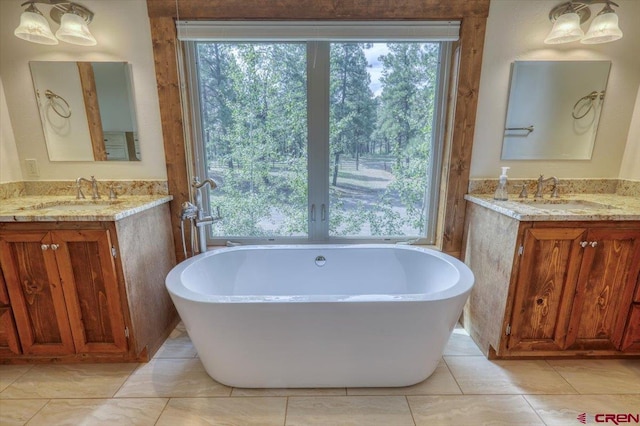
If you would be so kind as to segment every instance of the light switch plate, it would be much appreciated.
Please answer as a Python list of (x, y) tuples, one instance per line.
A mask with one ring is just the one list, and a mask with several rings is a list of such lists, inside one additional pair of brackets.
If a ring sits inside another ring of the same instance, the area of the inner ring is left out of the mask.
[(26, 166), (27, 170), (27, 175), (30, 177), (39, 177), (39, 172), (38, 168), (37, 161), (36, 159), (25, 159)]

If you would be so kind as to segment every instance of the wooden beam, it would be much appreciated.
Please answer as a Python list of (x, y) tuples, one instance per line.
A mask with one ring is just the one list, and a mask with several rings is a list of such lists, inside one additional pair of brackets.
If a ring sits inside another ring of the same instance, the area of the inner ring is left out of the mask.
[(93, 68), (91, 62), (77, 62), (85, 108), (94, 158), (95, 161), (107, 161), (107, 156), (99, 105), (97, 95), (97, 90)]
[(476, 112), (478, 96), (486, 22), (486, 17), (467, 17), (462, 20), (460, 32), (460, 60), (452, 141), (448, 163), (448, 176), (446, 180), (446, 196), (445, 201), (443, 238), (441, 250), (448, 253), (461, 253), (466, 206), (464, 196), (468, 190), (469, 177), (475, 125)]
[(433, 19), (457, 19), (468, 16), (487, 17), (489, 6), (489, 0), (320, 0), (177, 0), (147, 0), (149, 17), (153, 18), (158, 17), (170, 17), (182, 19), (277, 20), (336, 20)]
[(134, 132), (130, 131), (125, 132), (126, 145), (128, 156), (129, 161), (139, 161), (139, 160), (136, 155)]
[[(168, 180), (168, 191), (174, 197), (170, 204), (172, 229), (177, 261), (185, 259), (182, 253), (182, 244), (179, 215), (182, 203), (190, 199), (190, 192), (186, 160), (184, 133), (180, 95), (176, 46), (177, 48), (176, 29), (174, 19), (170, 17), (150, 18), (158, 92)], [(191, 246), (189, 236), (187, 231), (187, 247)]]

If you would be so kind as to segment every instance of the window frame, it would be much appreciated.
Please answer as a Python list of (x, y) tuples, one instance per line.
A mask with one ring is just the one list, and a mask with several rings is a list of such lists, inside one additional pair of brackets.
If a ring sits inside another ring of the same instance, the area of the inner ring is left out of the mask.
[[(193, 157), (190, 165), (193, 169), (193, 176), (206, 177), (206, 157), (204, 153), (204, 136), (202, 131), (198, 73), (195, 50), (197, 41), (218, 42), (267, 42), (280, 43), (290, 41), (305, 42), (307, 47), (307, 133), (307, 162), (308, 196), (307, 200), (308, 232), (306, 236), (246, 237), (214, 237), (207, 231), (207, 246), (219, 246), (231, 243), (250, 244), (312, 244), (323, 243), (342, 244), (375, 243), (403, 243), (425, 245), (435, 245), (437, 237), (441, 190), (440, 186), (444, 163), (446, 127), (449, 86), (454, 64), (452, 60), (454, 41), (458, 39), (459, 21), (454, 33), (425, 40), (425, 36), (393, 37), (387, 33), (404, 27), (404, 31), (417, 33), (415, 23), (384, 22), (384, 36), (332, 37), (328, 39), (319, 31), (314, 35), (303, 30), (313, 28), (314, 22), (294, 23), (264, 23), (270, 27), (277, 27), (281, 24), (299, 31), (303, 28), (302, 35), (281, 35), (276, 39), (262, 36), (238, 37), (211, 37), (200, 33), (188, 35), (195, 28), (206, 29), (219, 24), (226, 28), (253, 28), (257, 23), (242, 24), (223, 22), (195, 22), (177, 23), (178, 33), (185, 60), (180, 64), (184, 90), (187, 94), (190, 123), (185, 123), (186, 140), (191, 142)], [(331, 42), (382, 42), (391, 43), (400, 41), (430, 43), (440, 43), (432, 133), (432, 158), (427, 172), (425, 234), (418, 236), (372, 237), (345, 237), (329, 235), (329, 187), (330, 165), (329, 146), (330, 108), (326, 101), (330, 84), (329, 55)], [(360, 28), (374, 28), (379, 22), (327, 22), (320, 23), (331, 30), (348, 28), (355, 24)], [(317, 218), (323, 205), (326, 212), (326, 220), (315, 220), (315, 226), (311, 226), (311, 214), (314, 204)], [(203, 204), (210, 205), (210, 195), (206, 191), (203, 195)], [(325, 58), (321, 63), (327, 67), (318, 67), (318, 54)], [(316, 82), (326, 80), (319, 88), (315, 88)], [(308, 77), (314, 71), (319, 75), (313, 78)], [(438, 25), (443, 23), (435, 21), (428, 23)]]

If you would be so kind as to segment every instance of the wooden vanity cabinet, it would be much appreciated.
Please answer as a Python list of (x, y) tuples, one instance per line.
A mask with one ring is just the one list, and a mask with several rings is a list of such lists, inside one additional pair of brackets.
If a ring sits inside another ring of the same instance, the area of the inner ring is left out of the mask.
[(13, 345), (0, 343), (0, 362), (23, 360), (88, 362), (148, 360), (177, 323), (178, 318), (164, 286), (164, 276), (176, 264), (169, 223), (168, 204), (113, 222), (0, 223), (0, 264), (7, 292), (5, 301), (0, 293), (0, 309), (10, 310), (7, 315), (3, 315), (0, 339), (9, 334), (13, 322), (19, 338)]
[(574, 357), (638, 357), (640, 353), (640, 221), (585, 221), (579, 222), (521, 221), (469, 202), (464, 245), (464, 260), (474, 273), (476, 280), (463, 315), (463, 324), (485, 355), (492, 358)]
[(508, 331), (504, 346), (505, 352), (553, 351), (564, 350), (580, 352), (588, 351), (613, 352), (623, 350), (623, 337), (629, 320), (632, 328), (634, 319), (630, 317), (630, 305), (636, 285), (640, 267), (640, 230), (590, 227), (567, 227), (557, 228), (552, 222), (525, 229), (522, 244), (519, 249), (520, 263), (515, 285), (512, 309), (506, 327)]
[(123, 353), (127, 351), (125, 328), (109, 230), (56, 230), (47, 232), (11, 232), (0, 234), (0, 260), (6, 277), (14, 314), (24, 354), (43, 355), (64, 355), (76, 353)]

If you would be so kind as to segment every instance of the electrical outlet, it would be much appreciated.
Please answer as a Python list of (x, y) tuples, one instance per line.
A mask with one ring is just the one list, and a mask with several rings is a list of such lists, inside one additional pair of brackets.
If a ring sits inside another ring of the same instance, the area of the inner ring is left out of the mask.
[(37, 161), (36, 159), (25, 159), (26, 166), (27, 170), (27, 175), (30, 177), (39, 177), (39, 172), (38, 168)]

